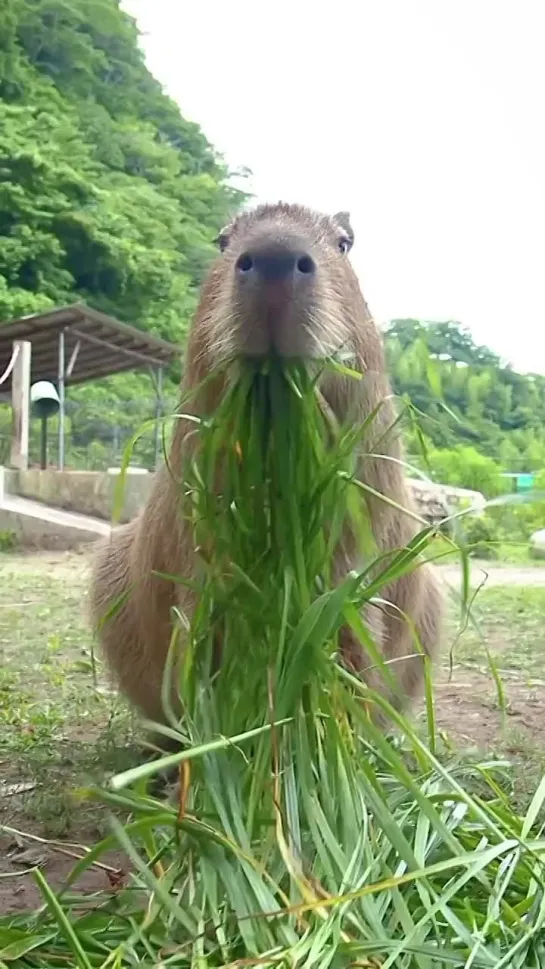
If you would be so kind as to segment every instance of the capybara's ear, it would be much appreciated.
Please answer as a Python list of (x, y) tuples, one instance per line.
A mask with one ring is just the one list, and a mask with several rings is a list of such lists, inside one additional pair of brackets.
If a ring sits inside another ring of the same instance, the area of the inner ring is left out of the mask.
[(232, 226), (228, 225), (223, 228), (215, 239), (215, 243), (222, 253), (226, 249), (229, 243), (230, 231), (231, 227)]
[(351, 224), (350, 213), (345, 211), (336, 214), (333, 218), (335, 223), (344, 231), (351, 246), (354, 244), (354, 231)]

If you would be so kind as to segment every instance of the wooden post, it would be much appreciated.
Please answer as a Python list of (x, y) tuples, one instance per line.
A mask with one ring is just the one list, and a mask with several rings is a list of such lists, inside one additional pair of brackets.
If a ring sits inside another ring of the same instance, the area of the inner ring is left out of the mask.
[(59, 433), (58, 456), (58, 470), (63, 471), (65, 459), (65, 334), (63, 329), (59, 333), (58, 356), (58, 390), (60, 406), (59, 407)]
[(163, 377), (163, 368), (159, 367), (157, 371), (156, 388), (156, 416), (155, 439), (155, 447), (154, 470), (158, 470), (160, 452), (162, 437), (161, 417), (163, 404), (162, 399)]
[(13, 347), (18, 349), (12, 374), (12, 430), (10, 464), (14, 468), (27, 471), (29, 454), (29, 419), (31, 364), (31, 343), (26, 341), (16, 341)]

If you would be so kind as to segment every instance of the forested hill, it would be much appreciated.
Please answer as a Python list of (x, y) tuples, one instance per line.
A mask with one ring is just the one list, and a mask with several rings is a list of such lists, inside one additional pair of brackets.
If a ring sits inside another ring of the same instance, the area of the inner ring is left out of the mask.
[(195, 292), (209, 260), (215, 235), (243, 199), (228, 186), (226, 169), (198, 126), (187, 121), (145, 67), (134, 21), (120, 10), (118, 0), (2, 0), (0, 20), (0, 321), (78, 299), (173, 341), (181, 340), (195, 301)]
[[(444, 478), (456, 478), (456, 463), (470, 455), (493, 459), (502, 470), (519, 472), (545, 470), (545, 377), (541, 375), (523, 375), (506, 366), (492, 350), (475, 344), (467, 330), (458, 323), (422, 323), (412, 318), (391, 321), (386, 330), (387, 355), (394, 388), (397, 394), (407, 395), (418, 410), (427, 416), (420, 424), (432, 447), (452, 451), (452, 473), (447, 469), (444, 457), (436, 462)], [(415, 434), (408, 434), (412, 449), (418, 450)]]
[[(145, 67), (135, 22), (120, 9), (118, 0), (1, 0), (0, 29), (0, 320), (80, 300), (175, 342), (182, 342), (213, 247), (213, 238), (245, 198), (229, 185), (229, 173), (197, 124), (189, 123)], [(455, 476), (464, 461), (490, 456), (505, 470), (545, 469), (545, 377), (518, 375), (486, 348), (477, 346), (459, 325), (423, 324), (409, 319), (393, 321), (387, 332), (388, 354), (395, 392), (407, 395), (427, 417), (422, 425), (442, 477)], [(98, 466), (118, 458), (120, 446), (156, 407), (147, 376), (125, 374), (106, 382), (71, 389), (68, 428), (71, 460), (89, 466), (91, 447)], [(0, 412), (0, 436), (8, 437), (9, 413)], [(408, 432), (411, 454), (416, 450), (417, 436)], [(452, 456), (451, 474), (445, 467), (447, 452)]]

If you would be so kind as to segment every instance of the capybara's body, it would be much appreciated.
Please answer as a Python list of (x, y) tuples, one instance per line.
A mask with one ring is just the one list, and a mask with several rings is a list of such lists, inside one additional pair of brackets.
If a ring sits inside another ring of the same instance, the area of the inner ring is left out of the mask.
[[(234, 357), (275, 355), (315, 360), (340, 353), (365, 376), (360, 380), (332, 373), (320, 381), (320, 391), (337, 418), (362, 423), (381, 402), (363, 445), (359, 463), (359, 478), (395, 505), (376, 497), (365, 497), (376, 543), (382, 552), (405, 546), (420, 528), (414, 517), (399, 510), (398, 505), (414, 513), (413, 501), (406, 484), (392, 398), (380, 335), (364, 300), (348, 256), (354, 237), (346, 214), (330, 217), (282, 203), (242, 214), (219, 238), (220, 253), (206, 280), (191, 329), (185, 359), (182, 392), (197, 388), (212, 371)], [(173, 435), (169, 465), (157, 472), (151, 496), (136, 520), (117, 529), (97, 553), (91, 587), (91, 614), (96, 627), (118, 598), (122, 603), (100, 627), (99, 635), (108, 664), (126, 698), (150, 720), (164, 721), (161, 693), (164, 666), (172, 637), (172, 605), (190, 615), (193, 603), (187, 587), (152, 574), (158, 572), (190, 579), (196, 575), (198, 560), (189, 526), (179, 514), (179, 484), (172, 481), (172, 466), (180, 474), (182, 456), (195, 430), (188, 421), (179, 420)], [(432, 657), (439, 646), (442, 618), (442, 597), (435, 573), (430, 565), (422, 565), (381, 591), (381, 598), (391, 604), (369, 608), (366, 619), (381, 650), (400, 686), (399, 708), (418, 696), (423, 682), (423, 664), (413, 637), (416, 632), (422, 649)], [(348, 628), (340, 636), (343, 660), (373, 687), (386, 690), (378, 670), (372, 666)], [(211, 411), (223, 392), (221, 376), (197, 392), (190, 406), (201, 416)], [(358, 564), (356, 547), (348, 534), (337, 552), (336, 570), (338, 577)]]

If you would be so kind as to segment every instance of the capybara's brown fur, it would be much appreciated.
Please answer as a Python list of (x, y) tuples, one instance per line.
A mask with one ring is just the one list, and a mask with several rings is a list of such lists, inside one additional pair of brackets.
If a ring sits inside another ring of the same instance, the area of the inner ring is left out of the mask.
[[(381, 337), (367, 307), (348, 257), (354, 236), (346, 212), (333, 217), (317, 214), (303, 207), (281, 203), (261, 206), (238, 217), (218, 239), (220, 252), (202, 288), (200, 302), (192, 325), (185, 357), (182, 393), (197, 387), (212, 370), (231, 358), (274, 354), (315, 360), (339, 353), (364, 375), (362, 380), (333, 373), (321, 379), (320, 391), (336, 417), (362, 423), (382, 401), (382, 405), (372, 422), (359, 460), (359, 478), (388, 500), (373, 496), (365, 498), (376, 542), (381, 552), (405, 546), (422, 526), (396, 506), (415, 512), (401, 463), (402, 447), (395, 424), (396, 415), (385, 364)], [(150, 497), (137, 519), (117, 529), (97, 553), (91, 588), (91, 608), (94, 624), (121, 597), (121, 607), (102, 625), (99, 633), (105, 656), (122, 692), (147, 718), (162, 722), (161, 684), (172, 633), (172, 606), (190, 615), (193, 597), (187, 587), (156, 576), (153, 571), (194, 578), (198, 560), (189, 526), (178, 513), (179, 483), (173, 482), (172, 467), (177, 469), (195, 427), (182, 420), (175, 422), (168, 467), (157, 472)], [(414, 639), (416, 631), (421, 647), (432, 657), (439, 645), (442, 617), (442, 597), (435, 573), (430, 565), (421, 565), (380, 592), (382, 603), (369, 609), (366, 616), (391, 671), (398, 679), (402, 699), (394, 702), (400, 708), (418, 696), (423, 680), (423, 664)], [(348, 628), (340, 636), (343, 660), (374, 688), (387, 689)], [(193, 410), (201, 415), (211, 411), (223, 391), (222, 377), (217, 379), (195, 395)], [(356, 550), (348, 535), (337, 555), (337, 576), (358, 565)]]

